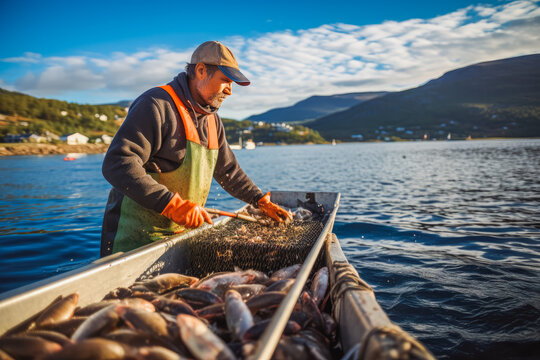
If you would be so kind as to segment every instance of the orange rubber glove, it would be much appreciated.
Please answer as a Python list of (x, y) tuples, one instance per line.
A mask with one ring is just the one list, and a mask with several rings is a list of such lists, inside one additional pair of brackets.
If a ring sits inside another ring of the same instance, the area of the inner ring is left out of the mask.
[(196, 228), (201, 226), (205, 221), (210, 224), (214, 224), (213, 223), (209, 215), (204, 209), (204, 208), (188, 200), (183, 200), (177, 192), (164, 209), (161, 214), (178, 224), (190, 228)]
[(269, 192), (261, 198), (258, 202), (258, 206), (261, 211), (266, 215), (272, 218), (278, 222), (283, 222), (283, 221), (287, 222), (292, 221), (292, 214), (288, 211), (285, 210), (276, 204), (271, 202), (270, 199), (271, 194)]

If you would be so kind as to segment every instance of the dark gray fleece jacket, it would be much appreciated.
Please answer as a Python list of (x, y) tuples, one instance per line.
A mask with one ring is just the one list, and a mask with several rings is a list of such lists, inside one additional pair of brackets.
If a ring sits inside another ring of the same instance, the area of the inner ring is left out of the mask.
[[(186, 138), (182, 120), (169, 94), (161, 88), (152, 88), (137, 98), (130, 107), (127, 117), (115, 136), (103, 161), (102, 171), (105, 178), (113, 187), (105, 213), (119, 207), (123, 196), (128, 196), (141, 205), (160, 213), (172, 198), (174, 194), (164, 186), (156, 182), (147, 172), (169, 172), (179, 167), (184, 160), (186, 149)], [(187, 74), (182, 72), (169, 83), (190, 112), (199, 134), (201, 145), (208, 146), (207, 122), (208, 114), (214, 113), (216, 118), (219, 147), (219, 154), (213, 178), (231, 195), (247, 203), (255, 205), (262, 196), (262, 192), (249, 178), (240, 167), (226, 139), (223, 124), (215, 109), (209, 106), (202, 106), (194, 100), (189, 90)]]

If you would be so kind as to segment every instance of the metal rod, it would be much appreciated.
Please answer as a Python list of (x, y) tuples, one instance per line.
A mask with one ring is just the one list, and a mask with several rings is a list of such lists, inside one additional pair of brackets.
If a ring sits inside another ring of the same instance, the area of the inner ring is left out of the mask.
[(227, 216), (253, 222), (262, 223), (262, 222), (251, 216), (242, 214), (228, 212), (216, 209), (210, 208), (204, 208), (206, 212), (223, 216)]
[(312, 248), (297, 275), (295, 283), (292, 287), (287, 295), (282, 302), (257, 344), (257, 348), (254, 356), (249, 359), (266, 360), (270, 359), (273, 354), (292, 311), (317, 258), (323, 245), (330, 234), (319, 238)]

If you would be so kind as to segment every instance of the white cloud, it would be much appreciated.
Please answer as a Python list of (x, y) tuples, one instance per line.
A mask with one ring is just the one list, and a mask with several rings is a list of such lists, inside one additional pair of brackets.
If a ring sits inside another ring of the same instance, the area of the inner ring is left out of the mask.
[(30, 52), (25, 52), (23, 57), (15, 57), (2, 59), (2, 61), (6, 62), (15, 63), (39, 63), (42, 59), (42, 58), (41, 54), (34, 53)]
[[(498, 5), (475, 5), (430, 19), (412, 19), (400, 22), (388, 21), (378, 24), (363, 26), (348, 24), (330, 24), (294, 32), (289, 30), (265, 34), (252, 39), (239, 36), (222, 39), (236, 55), (242, 70), (253, 81), (250, 87), (235, 86), (231, 97), (225, 101), (220, 114), (238, 119), (273, 108), (287, 106), (312, 95), (381, 90), (399, 90), (419, 85), (450, 70), (478, 62), (540, 52), (540, 9), (538, 1), (519, 1)], [(64, 96), (76, 94), (99, 94), (99, 101), (106, 102), (135, 97), (150, 87), (167, 83), (182, 69), (191, 56), (193, 48), (177, 51), (163, 48), (131, 53), (116, 53), (97, 56), (44, 57), (34, 53), (25, 53), (23, 57), (2, 59), (7, 62), (42, 64), (43, 68), (26, 74), (14, 83), (15, 89), (42, 96)]]

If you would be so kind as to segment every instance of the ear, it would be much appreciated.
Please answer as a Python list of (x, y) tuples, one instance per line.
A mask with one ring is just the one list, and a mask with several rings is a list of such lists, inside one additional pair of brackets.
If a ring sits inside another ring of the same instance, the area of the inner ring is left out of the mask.
[(198, 80), (202, 80), (206, 78), (207, 74), (207, 70), (205, 64), (200, 62), (196, 64), (195, 73), (196, 77)]

